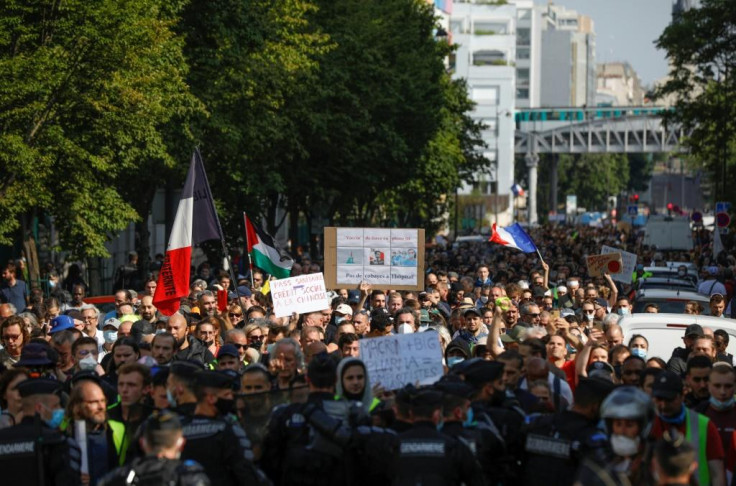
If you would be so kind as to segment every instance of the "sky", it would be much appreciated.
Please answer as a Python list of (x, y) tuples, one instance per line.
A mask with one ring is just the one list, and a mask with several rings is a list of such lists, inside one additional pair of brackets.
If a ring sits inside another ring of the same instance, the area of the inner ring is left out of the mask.
[[(651, 86), (653, 82), (667, 75), (668, 69), (664, 51), (658, 50), (653, 43), (671, 21), (671, 12), (673, 0), (556, 0), (554, 3), (587, 15), (593, 19), (596, 36), (596, 63), (628, 61), (645, 85)], [(535, 0), (535, 4), (546, 5), (548, 0)]]

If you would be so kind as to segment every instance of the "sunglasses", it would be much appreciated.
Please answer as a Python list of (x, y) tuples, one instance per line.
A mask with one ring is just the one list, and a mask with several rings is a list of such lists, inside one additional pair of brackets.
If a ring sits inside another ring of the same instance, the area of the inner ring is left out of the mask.
[(230, 318), (241, 317), (242, 317), (242, 313), (230, 313), (228, 314)]

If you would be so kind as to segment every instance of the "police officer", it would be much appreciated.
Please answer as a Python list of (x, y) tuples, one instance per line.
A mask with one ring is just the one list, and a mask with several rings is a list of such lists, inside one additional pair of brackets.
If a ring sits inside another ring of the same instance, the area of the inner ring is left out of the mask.
[(181, 417), (183, 433), (186, 443), (182, 451), (181, 459), (190, 459), (196, 461), (202, 465), (214, 485), (224, 485), (247, 484), (251, 485), (268, 484), (266, 477), (253, 463), (253, 454), (250, 442), (245, 433), (232, 414), (234, 402), (233, 393), (233, 379), (229, 374), (218, 371), (198, 371), (195, 376), (195, 392), (197, 403), (193, 416)]
[(399, 434), (395, 468), (396, 472), (393, 484), (398, 486), (421, 485), (427, 486), (440, 485), (457, 485), (464, 484), (469, 486), (485, 484), (482, 470), (469, 447), (465, 442), (453, 438), (437, 430), (442, 414), (443, 393), (430, 387), (416, 390), (411, 399), (410, 413), (413, 425), (411, 430)]
[(130, 465), (121, 467), (113, 471), (101, 479), (97, 486), (159, 485), (194, 486), (209, 486), (210, 482), (201, 465), (192, 460), (180, 461), (179, 459), (184, 443), (181, 424), (175, 413), (168, 411), (154, 412), (144, 423), (140, 446), (145, 453), (145, 457), (135, 459)]
[(18, 424), (0, 431), (0, 468), (3, 484), (44, 485), (78, 485), (81, 479), (80, 472), (80, 454), (76, 441), (63, 435), (58, 429), (65, 412), (60, 406), (61, 383), (55, 380), (40, 378), (25, 380), (17, 385), (17, 389), (22, 399), (23, 420)]
[(498, 484), (499, 471), (496, 467), (495, 459), (506, 455), (505, 443), (498, 430), (490, 425), (488, 417), (483, 417), (478, 421), (471, 406), (471, 398), (475, 391), (473, 387), (466, 383), (457, 375), (447, 375), (435, 384), (435, 388), (444, 393), (443, 402), (443, 415), (441, 431), (446, 434), (467, 444), (484, 470), (487, 483)]
[(453, 368), (453, 373), (460, 374), (468, 384), (474, 387), (471, 406), (476, 423), (485, 430), (490, 442), (493, 436), (500, 437), (505, 449), (503, 454), (493, 454), (482, 461), (486, 472), (495, 483), (506, 484), (516, 484), (521, 473), (519, 460), (523, 451), (523, 432), (525, 424), (525, 416), (516, 399), (508, 394), (503, 379), (504, 363), (487, 361), (480, 358), (474, 358)]
[(533, 421), (529, 426), (525, 444), (527, 458), (524, 470), (523, 484), (531, 486), (541, 485), (548, 486), (560, 486), (573, 484), (576, 472), (583, 457), (597, 449), (605, 448), (608, 441), (606, 436), (597, 427), (600, 405), (614, 386), (612, 382), (597, 378), (582, 378), (574, 393), (574, 404), (572, 408), (558, 414), (542, 416)]
[(349, 427), (357, 426), (366, 420), (362, 407), (354, 405), (343, 399), (335, 399), (335, 386), (337, 378), (337, 365), (334, 359), (325, 352), (312, 357), (307, 370), (307, 378), (309, 393), (307, 403), (297, 403), (276, 407), (272, 413), (264, 440), (261, 464), (268, 475), (276, 485), (342, 485), (354, 474), (346, 460), (344, 447), (328, 436), (319, 432), (308, 420), (316, 410), (321, 410), (333, 418)]
[(183, 416), (192, 416), (197, 405), (197, 399), (195, 395), (195, 376), (197, 372), (203, 370), (201, 363), (187, 360), (181, 360), (171, 364), (166, 384), (166, 391), (169, 404), (176, 413)]
[(655, 408), (649, 396), (641, 390), (632, 386), (626, 386), (615, 389), (603, 402), (600, 409), (600, 416), (604, 420), (609, 441), (609, 447), (598, 450), (584, 459), (579, 470), (576, 485), (595, 485), (606, 486), (610, 485), (653, 484), (653, 479), (650, 474), (648, 455), (647, 441), (655, 415)]

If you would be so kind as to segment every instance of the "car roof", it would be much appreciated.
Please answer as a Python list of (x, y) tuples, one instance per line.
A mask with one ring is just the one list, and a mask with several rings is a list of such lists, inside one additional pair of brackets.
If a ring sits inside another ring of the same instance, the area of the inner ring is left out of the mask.
[(651, 327), (668, 327), (685, 329), (688, 325), (695, 324), (699, 324), (706, 327), (715, 327), (720, 328), (725, 326), (733, 329), (734, 334), (736, 334), (736, 320), (703, 315), (662, 313), (636, 313), (624, 316), (619, 319), (618, 323), (624, 329), (635, 329), (642, 326)]
[[(647, 266), (642, 269), (646, 272), (650, 272), (652, 273), (657, 272), (661, 273), (676, 274), (678, 273), (678, 268), (669, 266)], [(687, 270), (688, 274), (692, 275), (697, 276), (697, 270), (692, 267), (688, 267)]]
[(666, 299), (689, 300), (696, 300), (694, 301), (709, 303), (709, 297), (703, 295), (693, 291), (683, 290), (661, 289), (642, 289), (636, 292), (635, 300), (646, 299)]
[(639, 280), (643, 283), (663, 283), (680, 284), (689, 286), (693, 287), (695, 286), (691, 280), (671, 277), (646, 277)]

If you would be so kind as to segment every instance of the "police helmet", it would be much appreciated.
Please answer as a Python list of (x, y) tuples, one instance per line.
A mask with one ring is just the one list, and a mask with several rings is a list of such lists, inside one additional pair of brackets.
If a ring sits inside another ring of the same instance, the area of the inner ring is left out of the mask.
[(648, 436), (655, 417), (655, 409), (651, 398), (643, 391), (638, 388), (631, 386), (622, 386), (613, 390), (602, 403), (600, 409), (600, 417), (605, 420), (607, 431), (611, 435), (612, 429), (611, 423), (613, 419), (626, 419), (639, 421), (640, 427), (639, 435), (644, 439)]

